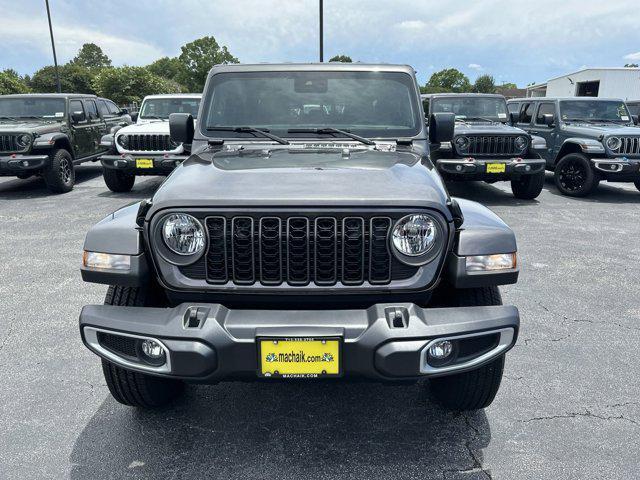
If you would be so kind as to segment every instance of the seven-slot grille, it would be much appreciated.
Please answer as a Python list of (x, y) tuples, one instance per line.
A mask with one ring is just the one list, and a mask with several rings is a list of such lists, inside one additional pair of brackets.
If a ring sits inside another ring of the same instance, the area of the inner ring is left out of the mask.
[(169, 151), (175, 148), (171, 146), (170, 135), (156, 134), (132, 134), (128, 136), (128, 143), (127, 150), (132, 151)]
[(7, 152), (13, 152), (21, 150), (17, 144), (17, 135), (11, 134), (0, 134), (0, 151)]
[(621, 146), (614, 152), (622, 155), (640, 155), (640, 137), (621, 137)]
[(408, 278), (417, 272), (417, 267), (408, 267), (395, 260), (390, 252), (388, 240), (394, 219), (383, 215), (352, 216), (348, 215), (318, 215), (270, 215), (208, 216), (203, 222), (208, 233), (209, 245), (203, 259), (190, 266), (181, 268), (182, 273), (191, 278), (205, 278), (208, 283), (222, 285), (227, 284), (276, 286), (282, 284), (293, 286), (317, 285), (328, 286), (340, 283), (344, 285), (377, 284), (386, 284), (397, 278)]
[(468, 135), (469, 145), (468, 150), (463, 154), (476, 155), (509, 155), (522, 154), (523, 152), (516, 150), (515, 143), (515, 136), (495, 136), (473, 135)]

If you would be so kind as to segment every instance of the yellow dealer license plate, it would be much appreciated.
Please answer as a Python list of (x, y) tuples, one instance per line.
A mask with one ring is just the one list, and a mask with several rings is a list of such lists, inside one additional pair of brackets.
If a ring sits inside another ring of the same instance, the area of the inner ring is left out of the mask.
[(153, 160), (151, 159), (139, 158), (141, 159), (136, 159), (136, 168), (146, 169), (154, 167), (153, 162)]
[(293, 378), (299, 377), (304, 378), (341, 376), (341, 339), (335, 338), (263, 338), (258, 340), (258, 346), (260, 367), (258, 372), (259, 376), (268, 377)]
[(504, 173), (506, 170), (506, 165), (502, 163), (488, 163), (486, 166), (486, 172), (489, 173)]

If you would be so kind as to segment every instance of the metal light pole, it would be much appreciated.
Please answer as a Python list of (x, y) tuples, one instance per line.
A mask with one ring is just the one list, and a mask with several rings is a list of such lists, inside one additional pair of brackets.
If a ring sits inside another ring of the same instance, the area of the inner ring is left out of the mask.
[(322, 64), (323, 60), (323, 0), (319, 0), (319, 60)]
[(58, 66), (55, 45), (52, 26), (50, 10), (49, 5), (49, 0), (45, 0), (49, 27), (52, 47), (53, 53), (55, 72), (57, 87), (57, 92), (61, 94), (61, 87)]

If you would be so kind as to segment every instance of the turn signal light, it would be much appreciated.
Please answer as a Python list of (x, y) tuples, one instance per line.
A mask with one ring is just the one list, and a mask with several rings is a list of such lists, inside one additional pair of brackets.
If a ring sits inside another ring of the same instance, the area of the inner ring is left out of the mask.
[(508, 270), (515, 269), (517, 266), (517, 255), (514, 251), (514, 253), (473, 256), (466, 257), (466, 269), (468, 272), (473, 271), (485, 271)]
[(127, 255), (102, 253), (85, 251), (83, 253), (83, 266), (86, 268), (102, 270), (102, 269), (111, 270), (130, 270), (131, 266), (131, 256)]

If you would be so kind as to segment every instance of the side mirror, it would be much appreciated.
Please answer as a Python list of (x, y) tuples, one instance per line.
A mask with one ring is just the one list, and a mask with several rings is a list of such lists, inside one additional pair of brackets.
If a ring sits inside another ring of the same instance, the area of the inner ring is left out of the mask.
[(429, 139), (431, 143), (436, 143), (449, 142), (453, 139), (455, 124), (455, 113), (442, 113), (432, 113), (429, 120)]
[(138, 117), (139, 113), (138, 112), (134, 112), (129, 114), (131, 119), (133, 122), (137, 122)]
[(544, 120), (544, 124), (549, 127), (553, 127), (554, 125), (554, 115), (550, 114), (544, 114), (543, 116)]
[(520, 120), (520, 116), (518, 112), (510, 112), (509, 115), (510, 122), (512, 125), (516, 125), (519, 121)]
[(194, 136), (194, 123), (192, 114), (182, 113), (173, 113), (169, 115), (169, 120), (170, 138), (174, 143), (191, 144)]
[(86, 120), (86, 117), (83, 111), (73, 111), (71, 115), (72, 122), (75, 124), (79, 123)]
[(120, 115), (124, 115), (129, 114), (129, 110), (126, 108), (121, 108), (120, 111)]
[(639, 121), (639, 116), (637, 115), (632, 115), (631, 117), (634, 124), (634, 125), (638, 125)]

